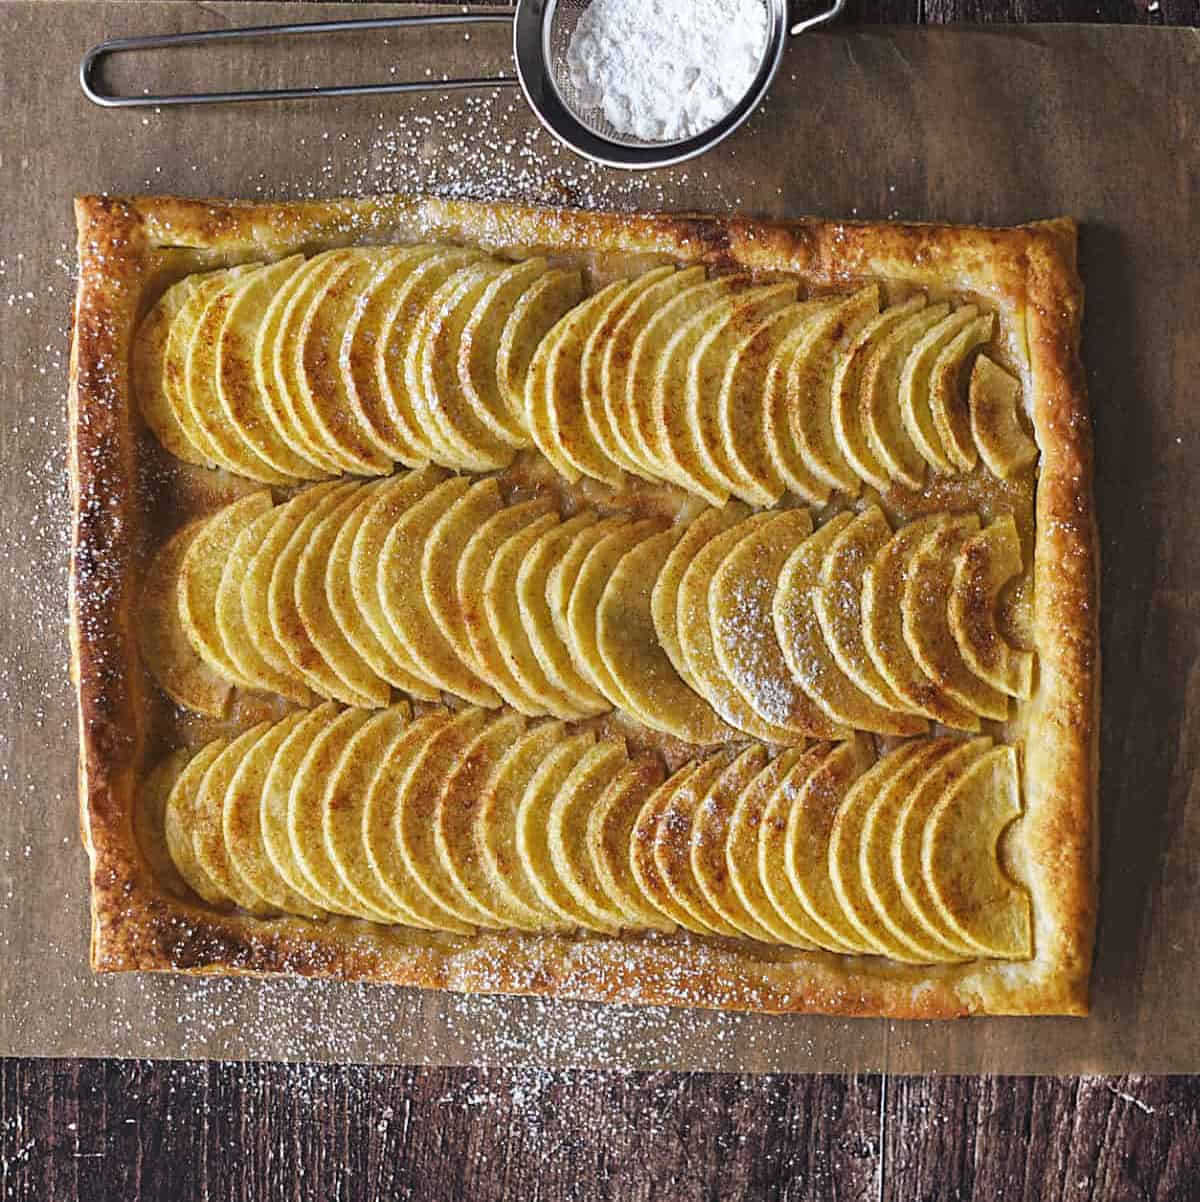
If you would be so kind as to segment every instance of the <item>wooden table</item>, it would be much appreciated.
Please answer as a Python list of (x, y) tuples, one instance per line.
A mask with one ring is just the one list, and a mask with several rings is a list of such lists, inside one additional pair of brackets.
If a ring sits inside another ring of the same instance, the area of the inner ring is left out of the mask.
[[(680, 1200), (920, 1199), (1137, 1200), (1200, 1200), (1200, 1078), (907, 1078), (873, 1075), (812, 1077), (383, 1068), (27, 1059), (0, 1062), (0, 1200), (64, 1200), (305, 1199), (538, 1200)], [(872, 22), (1017, 20), (1200, 24), (1200, 0), (1107, 0), (1095, 5), (1056, 0), (851, 0), (849, 20)]]

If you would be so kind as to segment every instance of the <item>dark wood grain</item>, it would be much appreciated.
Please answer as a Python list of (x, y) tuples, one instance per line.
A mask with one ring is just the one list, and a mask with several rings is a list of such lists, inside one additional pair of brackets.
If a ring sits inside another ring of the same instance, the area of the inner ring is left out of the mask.
[[(1200, 1078), (741, 1077), (709, 1074), (614, 1074), (505, 1070), (11, 1059), (0, 1064), (0, 1199), (18, 1202), (281, 1199), (565, 1202), (577, 1199), (617, 1199), (621, 1202), (756, 1199), (766, 1202), (977, 1199), (989, 1202), (1193, 1202), (1200, 1197)], [(1086, 4), (1056, 0), (850, 0), (848, 19), (865, 22), (1098, 21), (1200, 25), (1200, 0), (1110, 0)]]

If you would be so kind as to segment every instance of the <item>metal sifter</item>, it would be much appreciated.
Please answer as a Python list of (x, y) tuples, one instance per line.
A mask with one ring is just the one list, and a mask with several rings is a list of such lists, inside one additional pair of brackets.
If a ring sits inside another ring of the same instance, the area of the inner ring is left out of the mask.
[[(327, 21), (211, 30), (109, 40), (91, 47), (80, 62), (80, 84), (92, 102), (105, 107), (138, 107), (459, 90), (519, 85), (532, 111), (549, 132), (572, 151), (595, 162), (619, 168), (657, 168), (681, 162), (703, 154), (738, 128), (762, 102), (779, 68), (788, 37), (832, 20), (843, 10), (845, 0), (831, 0), (828, 7), (804, 17), (787, 0), (763, 0), (767, 13), (767, 36), (757, 72), (743, 96), (720, 120), (697, 134), (674, 141), (646, 141), (623, 135), (612, 128), (599, 108), (582, 103), (567, 70), (567, 50), (577, 23), (592, 0), (520, 0), (511, 8), (475, 13), (434, 14)], [(194, 44), (426, 26), (487, 24), (512, 23), (515, 75), (423, 80), (374, 84), (150, 95), (120, 95), (104, 90), (98, 79), (100, 64), (116, 54)]]

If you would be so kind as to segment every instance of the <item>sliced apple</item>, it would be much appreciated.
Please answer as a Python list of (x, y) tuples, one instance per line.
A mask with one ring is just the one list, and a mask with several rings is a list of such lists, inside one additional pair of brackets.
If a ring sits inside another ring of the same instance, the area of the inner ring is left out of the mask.
[(382, 611), (408, 657), (415, 665), (417, 674), (445, 691), (487, 708), (500, 705), (500, 698), (494, 690), (457, 656), (452, 645), (442, 634), (426, 602), (421, 582), (422, 551), (435, 525), (472, 484), (466, 477), (451, 477), (406, 509), (396, 520), (383, 543), (376, 569), (376, 582)]
[(182, 748), (174, 751), (158, 762), (134, 792), (132, 822), (134, 838), (144, 864), (155, 884), (172, 895), (182, 898), (187, 897), (188, 887), (171, 858), (165, 835), (165, 809), (172, 790), (190, 758), (187, 750)]
[(932, 370), (943, 349), (978, 315), (978, 309), (972, 305), (964, 305), (953, 311), (925, 332), (904, 361), (899, 388), (899, 407), (904, 426), (912, 442), (926, 462), (936, 471), (951, 473), (957, 469), (943, 447), (931, 412), (929, 390)]
[(554, 269), (546, 272), (527, 289), (513, 307), (503, 328), (497, 352), (496, 371), (501, 393), (505, 399), (513, 422), (528, 434), (525, 415), (525, 402), (528, 373), (537, 348), (550, 331), (584, 296), (582, 279), (579, 271)]
[(1025, 434), (1018, 417), (1021, 401), (1021, 382), (995, 364), (988, 356), (979, 354), (970, 377), (969, 393), (970, 429), (972, 439), (989, 471), (1001, 479), (1007, 479), (1036, 461), (1038, 454), (1037, 444)]
[(650, 321), (678, 295), (705, 280), (704, 267), (693, 267), (674, 272), (655, 281), (633, 298), (622, 314), (603, 346), (603, 359), (600, 370), (600, 386), (603, 398), (604, 426), (612, 434), (618, 462), (625, 464), (628, 469), (648, 478), (656, 478), (656, 471), (641, 458), (638, 437), (629, 406), (628, 380), (634, 361), (634, 349), (641, 332)]
[(962, 471), (969, 471), (977, 461), (977, 451), (972, 436), (968, 406), (963, 400), (962, 376), (964, 364), (972, 351), (990, 341), (994, 334), (995, 318), (991, 313), (975, 319), (942, 348), (930, 371), (929, 399), (933, 422), (948, 458)]
[(692, 744), (703, 746), (724, 741), (734, 735), (709, 704), (683, 681), (657, 639), (650, 600), (655, 582), (684, 531), (680, 526), (660, 532), (632, 547), (623, 555), (605, 586), (596, 611), (596, 647), (606, 669), (629, 712), (643, 724)]
[(910, 709), (944, 725), (964, 730), (979, 730), (979, 717), (948, 695), (927, 676), (909, 650), (903, 632), (902, 603), (910, 573), (912, 558), (924, 537), (947, 520), (946, 515), (934, 515), (911, 523), (900, 530), (880, 550), (864, 573), (861, 606), (863, 640), (875, 668), (893, 691)]
[(506, 703), (527, 716), (545, 716), (545, 708), (523, 688), (508, 666), (496, 635), (488, 619), (480, 585), (486, 577), (488, 568), (505, 542), (528, 524), (535, 522), (554, 509), (552, 501), (542, 498), (502, 508), (480, 526), (468, 542), (459, 561), (456, 576), (457, 609), (465, 623), (473, 654), (473, 667)]
[(796, 737), (839, 738), (848, 735), (848, 728), (831, 720), (795, 680), (777, 638), (773, 612), (773, 602), (781, 572), (792, 552), (811, 534), (812, 522), (807, 510), (793, 509), (772, 515), (763, 522), (742, 524), (742, 537), (734, 542), (716, 567), (708, 591), (708, 614), (714, 649), (722, 671), (763, 722), (792, 732)]
[(905, 711), (909, 708), (877, 671), (863, 642), (861, 602), (863, 575), (892, 535), (891, 527), (878, 505), (871, 505), (842, 528), (829, 544), (821, 564), (818, 586), (813, 597), (822, 635), (838, 666), (853, 683), (879, 706), (894, 711)]
[(673, 931), (676, 925), (644, 896), (630, 868), (630, 850), (634, 824), (648, 797), (663, 781), (664, 773), (660, 759), (653, 756), (641, 756), (625, 765), (607, 786), (587, 816), (586, 838), (592, 869), (602, 892), (620, 912), (622, 926)]
[(217, 739), (207, 744), (194, 754), (173, 782), (164, 807), (164, 836), (169, 856), (181, 878), (196, 895), (213, 906), (228, 907), (230, 903), (228, 897), (209, 876), (197, 860), (192, 834), (195, 821), (195, 803), (203, 778), (212, 764), (230, 744), (228, 739)]
[(864, 371), (880, 346), (900, 323), (925, 308), (927, 302), (924, 294), (916, 294), (905, 301), (889, 306), (872, 317), (860, 327), (835, 367), (832, 389), (832, 422), (835, 439), (848, 464), (858, 476), (882, 493), (892, 487), (889, 473), (874, 451), (863, 424), (861, 402)]
[(742, 903), (731, 884), (726, 855), (729, 827), (738, 800), (765, 768), (767, 760), (766, 750), (760, 746), (751, 746), (736, 757), (712, 784), (692, 812), (690, 835), (690, 861), (691, 875), (708, 909), (701, 913), (716, 915), (730, 931), (764, 942), (775, 942), (771, 931), (762, 925)]
[(955, 557), (964, 543), (979, 527), (978, 517), (971, 516), (950, 518), (924, 537), (913, 555), (901, 605), (903, 633), (910, 652), (925, 674), (941, 689), (961, 705), (973, 712), (997, 721), (1006, 721), (1008, 712), (1007, 696), (971, 672), (963, 659), (949, 624), (947, 600), (952, 590)]
[(833, 385), (835, 370), (862, 326), (878, 312), (878, 287), (873, 285), (856, 292), (822, 313), (805, 327), (807, 333), (795, 348), (789, 361), (785, 387), (785, 402), (791, 436), (807, 470), (828, 488), (856, 496), (860, 486), (859, 478), (841, 451), (833, 426)]
[(1012, 514), (1005, 514), (962, 543), (955, 565), (948, 605), (949, 626), (963, 660), (972, 673), (996, 689), (1015, 697), (1027, 699), (1032, 695), (1034, 660), (1033, 653), (1014, 647), (1004, 638), (997, 623), (998, 600), (1005, 586), (1022, 575), (1023, 569), (1020, 541)]
[[(816, 944), (802, 938), (777, 907), (764, 886), (759, 860), (760, 831), (778, 789), (806, 753), (797, 747), (780, 751), (740, 793), (728, 818), (723, 850), (731, 896), (724, 901), (726, 918), (734, 922), (733, 914), (746, 914), (776, 942), (812, 950)], [(778, 857), (771, 870), (780, 882), (785, 882), (786, 874), (782, 864), (782, 844), (771, 850)], [(711, 882), (716, 889), (719, 882), (714, 872)], [(786, 830), (786, 821), (781, 821), (779, 830)]]
[(570, 698), (572, 705), (580, 712), (592, 715), (607, 712), (612, 704), (590, 684), (575, 666), (568, 644), (559, 634), (547, 595), (548, 582), (582, 531), (596, 524), (596, 514), (586, 510), (568, 519), (549, 526), (533, 543), (520, 562), (516, 583), (516, 594), (521, 623), (534, 653), (549, 680)]
[(980, 955), (1004, 959), (1027, 959), (1032, 956), (1032, 919), (1028, 891), (1013, 882), (998, 861), (998, 844), (1004, 829), (1022, 813), (1016, 748), (997, 747), (976, 760), (933, 809), (922, 837), (922, 871), (938, 914), (960, 940), (972, 945)]

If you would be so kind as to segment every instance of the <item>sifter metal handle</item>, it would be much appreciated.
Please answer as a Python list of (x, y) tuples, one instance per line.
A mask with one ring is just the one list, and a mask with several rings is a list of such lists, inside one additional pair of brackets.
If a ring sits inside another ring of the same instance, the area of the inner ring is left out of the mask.
[(845, 0), (833, 0), (832, 4), (826, 9), (814, 15), (796, 20), (790, 26), (790, 34), (796, 35), (834, 19), (842, 12), (845, 6)]
[(80, 86), (89, 100), (103, 107), (136, 107), (274, 100), (310, 99), (315, 97), (369, 95), (455, 90), (516, 85), (515, 76), (475, 77), (446, 80), (431, 79), (388, 83), (149, 95), (120, 95), (103, 90), (94, 80), (101, 61), (112, 55), (192, 44), (272, 37), (306, 36), (315, 34), (408, 27), (513, 22), (515, 8), (475, 14), (438, 14), (380, 18), (367, 18), (233, 28), (106, 40), (90, 48), (80, 61)]

